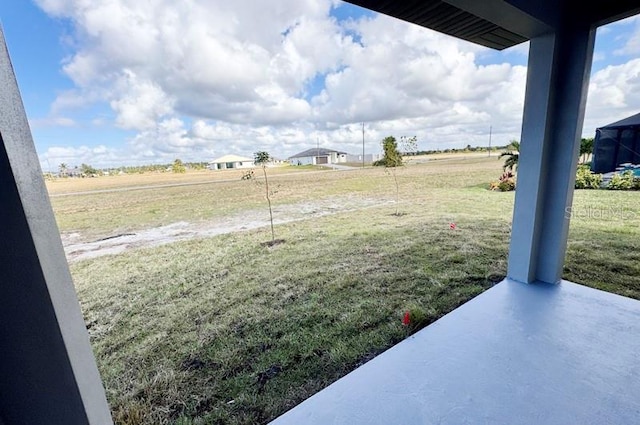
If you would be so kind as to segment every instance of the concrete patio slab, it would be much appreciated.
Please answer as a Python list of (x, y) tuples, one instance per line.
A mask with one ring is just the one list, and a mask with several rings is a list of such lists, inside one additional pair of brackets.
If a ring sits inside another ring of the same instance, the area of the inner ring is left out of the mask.
[(542, 283), (528, 284), (505, 280), (406, 340), (398, 344), (272, 422), (273, 425), (389, 424), (559, 424), (640, 424), (640, 301), (627, 298), (564, 281), (556, 285)]

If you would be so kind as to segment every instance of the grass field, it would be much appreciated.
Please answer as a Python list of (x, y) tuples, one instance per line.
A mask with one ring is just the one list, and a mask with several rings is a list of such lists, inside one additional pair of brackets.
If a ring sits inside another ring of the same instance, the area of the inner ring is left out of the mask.
[[(276, 226), (276, 236), (286, 242), (269, 248), (261, 244), (271, 238), (267, 228), (192, 240), (73, 263), (72, 272), (114, 418), (117, 424), (264, 424), (410, 334), (499, 282), (505, 274), (514, 193), (494, 193), (485, 189), (501, 172), (499, 159), (476, 156), (415, 163), (398, 170), (400, 215), (395, 216), (396, 187), (392, 178), (376, 167), (346, 171), (279, 170), (271, 174), (275, 212), (329, 199), (367, 199), (380, 204)], [(99, 180), (49, 182), (51, 195), (100, 189), (194, 182), (201, 184), (51, 197), (61, 233), (76, 233), (86, 240), (183, 221), (208, 222), (249, 209), (268, 215), (261, 186), (211, 172), (166, 177), (169, 181), (140, 176), (106, 183)], [(635, 192), (578, 191), (575, 197), (568, 255), (564, 275), (569, 280), (640, 299), (640, 205)], [(409, 328), (401, 326), (401, 318), (408, 309), (415, 319)]]

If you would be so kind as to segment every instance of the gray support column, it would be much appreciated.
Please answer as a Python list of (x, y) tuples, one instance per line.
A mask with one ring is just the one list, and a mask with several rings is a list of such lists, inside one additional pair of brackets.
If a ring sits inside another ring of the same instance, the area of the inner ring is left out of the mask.
[(560, 281), (564, 262), (569, 224), (569, 210), (572, 202), (578, 156), (595, 35), (595, 28), (571, 28), (567, 26), (563, 31), (531, 39), (517, 183), (509, 258), (508, 277), (523, 282), (541, 281), (554, 283)]
[(25, 425), (44, 424), (52, 425), (113, 424), (104, 391), (92, 352), (47, 193), (3, 35), (0, 31), (0, 301), (0, 422)]

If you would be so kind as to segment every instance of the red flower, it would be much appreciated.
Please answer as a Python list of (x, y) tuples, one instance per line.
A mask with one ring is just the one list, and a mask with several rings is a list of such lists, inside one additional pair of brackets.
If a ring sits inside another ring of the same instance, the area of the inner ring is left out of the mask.
[(407, 326), (409, 325), (411, 321), (410, 316), (410, 312), (408, 311), (407, 310), (404, 314), (404, 316), (402, 322), (403, 326)]
[(456, 228), (456, 224), (453, 222), (449, 224), (449, 226), (451, 230), (455, 230)]

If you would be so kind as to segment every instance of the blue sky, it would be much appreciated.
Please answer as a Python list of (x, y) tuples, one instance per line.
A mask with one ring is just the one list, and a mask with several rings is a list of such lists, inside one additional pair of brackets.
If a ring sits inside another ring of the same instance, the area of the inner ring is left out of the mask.
[[(417, 135), (420, 149), (427, 149), (486, 144), (491, 125), (495, 144), (505, 143), (519, 135), (527, 55), (527, 44), (500, 52), (486, 49), (333, 0), (282, 0), (271, 7), (246, 0), (234, 2), (153, 0), (149, 2), (58, 0), (0, 2), (0, 17), (43, 169), (56, 169), (61, 162), (71, 165), (86, 163), (99, 167), (169, 162), (178, 157), (187, 161), (205, 161), (230, 153), (250, 156), (255, 150), (265, 150), (282, 159), (307, 149), (319, 139), (322, 146), (359, 151), (361, 122), (365, 122), (368, 151), (379, 152), (379, 140), (388, 135)], [(634, 18), (599, 28), (584, 133), (590, 136), (596, 127), (631, 115), (640, 109), (640, 23)]]

